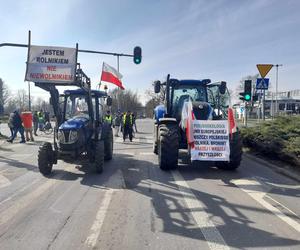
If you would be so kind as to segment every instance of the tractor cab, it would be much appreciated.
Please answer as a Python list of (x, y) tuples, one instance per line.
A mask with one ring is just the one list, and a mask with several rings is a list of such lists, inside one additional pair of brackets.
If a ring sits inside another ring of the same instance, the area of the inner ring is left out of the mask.
[[(94, 128), (97, 127), (101, 128), (92, 123), (103, 123), (103, 111), (105, 104), (110, 105), (111, 103), (111, 99), (106, 92), (102, 91), (95, 90), (91, 90), (91, 105), (89, 105), (89, 99), (86, 94), (86, 91), (81, 89), (77, 89), (75, 90), (68, 90), (64, 91), (64, 94), (60, 96), (63, 100), (62, 124), (58, 127), (58, 140), (59, 146), (62, 152), (66, 154), (69, 152), (79, 154), (86, 150), (86, 141), (90, 140), (94, 135), (95, 137), (98, 133), (101, 138), (100, 130), (94, 133)], [(93, 117), (94, 121), (90, 118)]]
[(161, 91), (160, 86), (165, 86), (166, 100), (165, 99), (166, 105), (162, 105), (158, 107), (159, 111), (159, 115), (158, 119), (165, 117), (174, 117), (180, 123), (183, 107), (189, 101), (193, 103), (193, 109), (197, 120), (204, 120), (211, 119), (215, 120), (227, 118), (227, 110), (229, 106), (230, 98), (228, 90), (226, 86), (226, 82), (211, 83), (211, 79), (195, 80), (185, 80), (169, 79), (168, 83), (155, 82), (155, 92), (157, 93)]

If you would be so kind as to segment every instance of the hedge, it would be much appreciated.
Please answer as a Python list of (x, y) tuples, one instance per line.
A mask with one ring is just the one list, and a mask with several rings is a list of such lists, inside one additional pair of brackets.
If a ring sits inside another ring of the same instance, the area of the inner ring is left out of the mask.
[(265, 155), (274, 159), (279, 159), (285, 161), (289, 163), (295, 164), (300, 166), (300, 116), (282, 116), (270, 121), (265, 122), (255, 127), (243, 128), (241, 130), (244, 145), (253, 149)]

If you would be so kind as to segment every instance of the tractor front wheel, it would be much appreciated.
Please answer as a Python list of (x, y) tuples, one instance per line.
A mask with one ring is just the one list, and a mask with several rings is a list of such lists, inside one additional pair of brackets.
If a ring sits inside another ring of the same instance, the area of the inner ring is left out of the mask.
[(158, 151), (158, 155), (159, 165), (162, 170), (168, 170), (177, 168), (178, 158), (179, 143), (178, 136), (178, 126), (175, 124), (162, 124), (159, 126), (159, 130)]
[(108, 131), (108, 133), (105, 139), (104, 140), (105, 155), (104, 159), (107, 160), (111, 160), (113, 155), (113, 133), (111, 127)]
[(38, 165), (40, 173), (41, 173), (46, 176), (50, 174), (52, 170), (54, 152), (53, 152), (51, 143), (47, 142), (45, 142), (40, 146), (38, 154)]
[(101, 173), (103, 172), (104, 158), (104, 141), (102, 140), (96, 142), (95, 155), (95, 163), (94, 161), (95, 168), (97, 173)]

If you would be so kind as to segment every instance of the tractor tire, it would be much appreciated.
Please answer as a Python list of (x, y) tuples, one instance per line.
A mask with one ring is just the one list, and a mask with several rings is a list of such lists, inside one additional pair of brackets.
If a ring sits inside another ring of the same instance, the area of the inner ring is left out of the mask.
[(177, 124), (163, 124), (159, 126), (159, 130), (158, 151), (158, 157), (159, 165), (162, 170), (168, 170), (177, 168), (178, 160), (179, 140), (178, 136), (178, 128)]
[(154, 140), (153, 145), (153, 153), (157, 155), (158, 153), (158, 147), (156, 142)]
[(102, 140), (96, 142), (95, 151), (95, 159), (94, 163), (95, 169), (97, 173), (101, 173), (103, 172), (104, 158), (105, 153), (104, 150), (104, 141)]
[(52, 147), (51, 143), (47, 142), (45, 142), (40, 146), (38, 154), (38, 165), (40, 173), (46, 176), (50, 174), (52, 170), (54, 153), (52, 149)]
[(233, 134), (233, 137), (231, 141), (230, 139), (230, 161), (228, 162), (215, 162), (216, 167), (223, 170), (233, 170), (237, 169), (240, 165), (240, 164), (242, 157), (242, 141), (241, 136), (239, 131), (237, 131), (237, 132)]
[(104, 159), (107, 160), (111, 160), (113, 155), (113, 133), (111, 127), (108, 131), (108, 135), (107, 133), (105, 140), (104, 138), (104, 144), (105, 154)]

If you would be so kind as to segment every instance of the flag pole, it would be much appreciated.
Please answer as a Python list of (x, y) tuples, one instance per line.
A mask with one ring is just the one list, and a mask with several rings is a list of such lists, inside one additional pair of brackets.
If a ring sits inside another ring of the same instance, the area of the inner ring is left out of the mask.
[[(118, 111), (120, 109), (119, 94), (120, 88), (118, 85), (117, 94), (117, 103)], [(118, 73), (120, 73), (119, 68), (119, 55), (117, 55), (117, 67)]]

